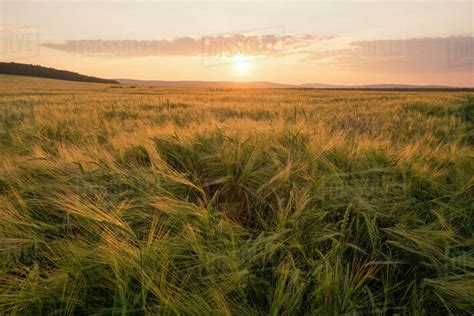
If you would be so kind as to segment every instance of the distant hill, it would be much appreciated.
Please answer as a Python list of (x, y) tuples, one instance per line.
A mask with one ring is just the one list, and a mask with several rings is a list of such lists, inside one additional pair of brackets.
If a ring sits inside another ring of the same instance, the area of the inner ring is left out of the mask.
[(217, 81), (169, 81), (149, 80), (115, 79), (122, 84), (132, 85), (154, 87), (194, 88), (250, 88), (285, 89), (315, 89), (338, 90), (373, 90), (396, 91), (473, 91), (473, 88), (463, 88), (446, 86), (430, 85), (423, 86), (421, 85), (392, 84), (357, 85), (332, 85), (319, 83), (297, 84), (285, 84), (261, 81), (247, 82)]
[(86, 82), (97, 83), (102, 83), (119, 84), (119, 82), (115, 80), (104, 79), (91, 76), (84, 75), (77, 73), (69, 71), (45, 67), (37, 65), (25, 64), (9, 62), (0, 62), (0, 74), (16, 75), (21, 76), (41, 77), (46, 78), (65, 80), (72, 81)]
[(248, 82), (217, 81), (168, 81), (146, 80), (120, 79), (115, 79), (123, 84), (142, 86), (155, 87), (164, 87), (187, 88), (291, 88), (295, 85), (286, 84), (282, 84), (262, 81)]
[(360, 90), (393, 91), (474, 91), (474, 88), (455, 87), (435, 85), (426, 85), (388, 84), (358, 85), (334, 85), (319, 83), (293, 84), (286, 84), (261, 81), (244, 82), (222, 81), (170, 81), (148, 80), (118, 79), (105, 79), (81, 74), (69, 71), (35, 65), (10, 62), (0, 62), (0, 74), (36, 77), (82, 82), (98, 83), (119, 84), (153, 87), (194, 88), (224, 88), (243, 88), (266, 89), (312, 89), (335, 90)]
[(449, 86), (431, 85), (419, 85), (397, 84), (383, 84), (361, 85), (331, 85), (319, 83), (309, 83), (305, 84), (301, 84), (297, 87), (304, 88), (330, 89), (418, 89), (422, 88), (431, 89), (449, 89), (454, 88)]

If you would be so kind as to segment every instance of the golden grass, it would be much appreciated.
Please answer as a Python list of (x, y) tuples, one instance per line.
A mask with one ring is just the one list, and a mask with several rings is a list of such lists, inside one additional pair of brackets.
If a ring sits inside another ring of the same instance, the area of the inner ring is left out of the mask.
[(474, 183), (473, 94), (455, 92), (367, 92), (363, 91), (168, 89), (78, 83), (26, 77), (0, 76), (0, 314), (15, 314), (293, 314), (331, 315), (342, 314), (469, 314), (474, 312), (474, 287), (472, 250)]

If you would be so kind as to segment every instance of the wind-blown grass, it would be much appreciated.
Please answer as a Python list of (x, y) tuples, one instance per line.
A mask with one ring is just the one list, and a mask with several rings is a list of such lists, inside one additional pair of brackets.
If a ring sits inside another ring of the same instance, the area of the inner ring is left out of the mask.
[(268, 314), (311, 315), (368, 314), (384, 315), (469, 314), (474, 312), (473, 206), (474, 195), (474, 153), (472, 145), (473, 101), (469, 94), (262, 90), (229, 90), (113, 89), (105, 85), (80, 85), (61, 90), (60, 82), (40, 89), (48, 95), (39, 95), (36, 83), (16, 94), (13, 81), (0, 91), (0, 248), (0, 313), (5, 314)]

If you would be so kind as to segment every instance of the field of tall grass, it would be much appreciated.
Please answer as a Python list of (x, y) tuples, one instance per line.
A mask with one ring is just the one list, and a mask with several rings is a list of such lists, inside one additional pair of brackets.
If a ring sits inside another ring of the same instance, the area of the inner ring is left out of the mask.
[(145, 314), (176, 315), (471, 315), (474, 311), (474, 94), (447, 92), (390, 92), (281, 90), (168, 89), (77, 83), (26, 77), (0, 76), (0, 315)]

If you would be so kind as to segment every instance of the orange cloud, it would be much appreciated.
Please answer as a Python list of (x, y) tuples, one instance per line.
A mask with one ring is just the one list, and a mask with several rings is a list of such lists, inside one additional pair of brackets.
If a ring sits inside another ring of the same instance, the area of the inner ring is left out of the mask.
[(330, 39), (333, 37), (316, 36), (307, 34), (299, 35), (256, 35), (233, 34), (229, 35), (209, 36), (200, 38), (182, 37), (170, 40), (69, 40), (63, 43), (43, 43), (41, 46), (65, 52), (77, 54), (84, 56), (112, 58), (115, 57), (138, 57), (161, 56), (195, 56), (199, 55), (212, 56), (256, 55), (269, 56), (278, 56), (291, 54), (318, 41)]
[(302, 61), (313, 63), (333, 63), (347, 67), (377, 72), (398, 73), (436, 73), (455, 72), (472, 73), (474, 70), (474, 37), (447, 37), (445, 38), (419, 38), (391, 40), (356, 41), (349, 43), (347, 48), (332, 50), (325, 50), (313, 52), (308, 52)]

